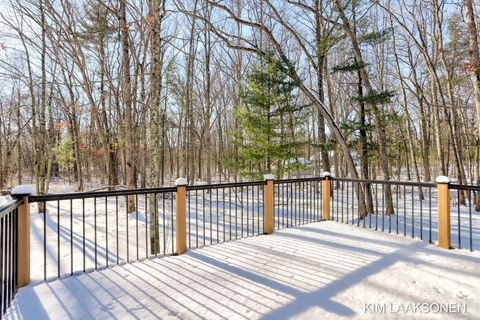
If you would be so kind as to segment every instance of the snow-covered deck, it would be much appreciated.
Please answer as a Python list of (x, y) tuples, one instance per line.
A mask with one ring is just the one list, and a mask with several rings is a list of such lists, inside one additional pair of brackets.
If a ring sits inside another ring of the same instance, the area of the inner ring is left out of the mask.
[(110, 318), (127, 319), (175, 318), (280, 319), (293, 317), (306, 319), (369, 318), (452, 318), (451, 314), (404, 314), (392, 313), (384, 314), (365, 312), (365, 304), (373, 303), (397, 306), (401, 304), (420, 303), (467, 304), (467, 313), (454, 315), (460, 319), (478, 319), (480, 312), (480, 253), (460, 250), (443, 250), (420, 240), (356, 227), (334, 222), (321, 222), (276, 232), (272, 235), (249, 238), (197, 249), (181, 256), (151, 259), (21, 288), (7, 316), (11, 318), (34, 319), (83, 319), (87, 318), (104, 319)]

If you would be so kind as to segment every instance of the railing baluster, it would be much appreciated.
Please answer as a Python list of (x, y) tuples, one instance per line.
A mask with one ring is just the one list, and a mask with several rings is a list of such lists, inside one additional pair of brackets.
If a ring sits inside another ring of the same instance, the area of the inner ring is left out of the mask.
[[(60, 200), (58, 200), (57, 203), (57, 276), (59, 279), (60, 275), (60, 269), (61, 265), (60, 258)], [(96, 241), (95, 244), (96, 246)]]
[(305, 183), (303, 180), (299, 185), (301, 197), (302, 205), (302, 225), (305, 224), (305, 218), (307, 214), (306, 210), (305, 201), (306, 194), (305, 189)]
[[(230, 187), (228, 188), (229, 196), (229, 240), (233, 239), (232, 238), (232, 208), (231, 210), (232, 202), (231, 196), (232, 192), (232, 188)], [(225, 241), (225, 231), (224, 233), (224, 243)]]
[(43, 231), (44, 237), (43, 242), (43, 246), (44, 266), (44, 281), (46, 281), (47, 277), (47, 262), (46, 258), (47, 248), (47, 236), (46, 219), (46, 215), (47, 211), (46, 202), (43, 202)]
[(195, 232), (196, 246), (194, 247), (198, 248), (198, 190), (195, 190), (195, 209), (196, 225)]
[(403, 192), (404, 190), (403, 195), (403, 200), (404, 204), (403, 202), (404, 208), (404, 236), (406, 236), (406, 187), (404, 184)]
[(72, 199), (70, 199), (70, 249), (71, 267), (70, 274), (73, 275), (73, 271), (74, 269), (73, 265), (74, 261), (73, 256), (73, 208)]
[(473, 251), (473, 244), (472, 225), (472, 199), (471, 195), (472, 191), (470, 189), (468, 192), (469, 210), (469, 227), (470, 247), (470, 251)]
[(202, 193), (202, 211), (203, 231), (203, 246), (205, 246), (206, 238), (206, 227), (205, 222), (206, 224), (205, 209), (205, 191), (203, 188)]
[[(338, 194), (339, 192), (340, 184), (336, 184), (335, 186), (336, 190), (335, 202), (336, 212), (336, 221), (339, 222), (339, 206), (338, 202), (339, 198)], [(341, 212), (340, 213), (341, 215)]]
[(105, 197), (105, 216), (106, 234), (105, 233), (106, 238), (105, 240), (106, 246), (105, 250), (106, 256), (106, 266), (108, 269), (109, 265), (109, 255), (108, 236), (108, 199), (109, 198)]
[(346, 221), (347, 225), (349, 223), (350, 215), (350, 206), (349, 199), (350, 201), (349, 192), (349, 183), (347, 180), (346, 185), (346, 209), (347, 207), (346, 213), (347, 219), (346, 217)]
[(0, 235), (0, 292), (2, 292), (0, 299), (0, 314), (3, 314), (6, 310), (6, 296), (4, 293), (4, 287), (5, 279), (4, 272), (5, 272), (4, 265), (4, 261), (2, 260), (6, 260), (8, 256), (5, 253), (6, 250), (4, 250), (5, 246), (4, 247), (6, 235), (4, 231), (5, 229), (5, 217), (1, 217), (3, 218), (0, 218), (0, 230), (2, 230), (2, 233)]
[(18, 209), (17, 208), (11, 211), (12, 218), (12, 257), (11, 255), (12, 263), (12, 268), (13, 272), (12, 277), (12, 299), (14, 298), (17, 290), (17, 278), (18, 274), (17, 263), (17, 255), (18, 251), (17, 244), (18, 237), (17, 230)]
[(188, 227), (188, 247), (191, 248), (191, 213), (192, 215), (191, 206), (191, 192), (187, 191), (187, 209)]
[(287, 228), (291, 225), (290, 224), (289, 216), (291, 216), (292, 208), (292, 201), (290, 196), (291, 192), (290, 193), (291, 188), (291, 184), (289, 183), (286, 184), (287, 194), (286, 193), (287, 201), (287, 207), (286, 219), (287, 221), (286, 226)]
[[(389, 217), (389, 233), (391, 233), (391, 220), (392, 212), (389, 212), (388, 219)], [(393, 208), (393, 203), (391, 204), (392, 206), (392, 210)], [(391, 188), (390, 189), (391, 191)], [(392, 200), (393, 202), (393, 199)]]
[(244, 236), (244, 211), (243, 200), (244, 188), (242, 187), (239, 189), (241, 190), (240, 194), (240, 198), (241, 218), (241, 238), (245, 237)]
[[(373, 212), (369, 212), (368, 213), (370, 217), (369, 218), (369, 227), (371, 230), (372, 224), (372, 216)], [(367, 184), (368, 192), (371, 193), (372, 191), (371, 185)], [(372, 206), (372, 211), (373, 211), (373, 203), (371, 204)], [(370, 197), (370, 194), (368, 194), (368, 197)]]
[(128, 197), (129, 196), (125, 197), (125, 202), (126, 220), (126, 240), (127, 246), (126, 250), (127, 258), (127, 262), (130, 262), (129, 255), (129, 220), (128, 203)]
[[(145, 257), (147, 258), (149, 257), (148, 244), (148, 215), (149, 217), (148, 210), (148, 194), (145, 194), (144, 199), (144, 209), (145, 229)], [(156, 225), (157, 224), (151, 221), (150, 220), (150, 224)], [(107, 249), (107, 253), (108, 255), (108, 251)], [(149, 209), (152, 210), (152, 208)], [(152, 211), (155, 212), (157, 211)], [(107, 235), (108, 237), (108, 232)]]
[(378, 184), (375, 184), (375, 230), (378, 230)]
[[(175, 209), (174, 204), (173, 193), (170, 198), (171, 210), (171, 243), (172, 255), (175, 251), (175, 247), (174, 249), (175, 242), (174, 233), (174, 211)], [(198, 231), (197, 233), (197, 248), (198, 246)], [(197, 225), (198, 227), (198, 224)]]
[(235, 239), (238, 239), (238, 206), (237, 202), (238, 198), (237, 191), (238, 188), (234, 188), (235, 192)]
[(354, 218), (355, 220), (354, 211), (354, 181), (350, 182), (351, 188), (349, 192), (351, 192), (351, 198), (352, 204), (351, 202), (351, 207), (348, 208), (349, 213), (351, 214), (351, 218), (350, 221), (353, 226), (354, 224)]
[(13, 232), (13, 211), (8, 215), (9, 217), (9, 247), (10, 253), (9, 257), (10, 263), (9, 270), (10, 268), (9, 285), (9, 298), (8, 305), (10, 308), (11, 302), (12, 299), (13, 301), (13, 291), (14, 285), (13, 280), (14, 276), (14, 272), (13, 265), (14, 267), (13, 260), (13, 254), (14, 256), (13, 249), (13, 241), (14, 237)]
[(246, 219), (247, 219), (246, 224), (247, 238), (249, 235), (249, 202), (249, 186), (246, 186)]
[(460, 189), (457, 189), (457, 206), (458, 204), (457, 213), (457, 219), (458, 237), (458, 248), (461, 249), (461, 218), (460, 214), (461, 198), (461, 193)]
[(116, 260), (117, 266), (119, 263), (119, 230), (118, 213), (119, 209), (118, 208), (118, 196), (115, 196), (115, 204), (116, 212), (115, 216), (116, 220)]
[[(357, 198), (358, 196), (357, 191), (358, 193), (358, 183), (357, 185), (355, 181), (352, 181), (352, 225), (355, 225), (355, 219), (357, 219), (357, 227), (361, 226), (360, 225), (359, 212), (359, 202)], [(357, 213), (355, 216), (355, 209)], [(357, 203), (354, 202), (357, 200)]]
[[(420, 197), (419, 196), (420, 200), (420, 239), (424, 240), (423, 239), (423, 199)], [(422, 191), (419, 187), (419, 192), (423, 192)]]
[(256, 189), (257, 191), (257, 233), (259, 236), (260, 232), (260, 213), (261, 215), (260, 206), (260, 188), (258, 185)]
[(432, 243), (432, 190), (431, 188), (427, 188), (429, 189), (429, 243)]
[(396, 217), (396, 234), (398, 234), (398, 226), (399, 210), (399, 206), (398, 202), (399, 198), (399, 187), (397, 186), (395, 190), (396, 190), (396, 209), (395, 213)]
[(382, 197), (382, 232), (384, 231), (385, 225), (385, 213), (386, 209), (385, 194), (385, 186), (386, 185), (382, 184), (381, 185), (382, 193), (381, 191)]
[(135, 226), (136, 234), (135, 232), (136, 246), (136, 259), (138, 262), (139, 258), (139, 220), (138, 209), (139, 211), (138, 204), (138, 197), (139, 196), (135, 195), (135, 220), (136, 218)]
[[(324, 207), (323, 199), (323, 195), (322, 197), (323, 191), (323, 184), (321, 179), (320, 181), (316, 183), (319, 184), (319, 188), (320, 192), (318, 193), (317, 194), (317, 198), (320, 203), (320, 210), (317, 210), (317, 221), (321, 221), (321, 216), (323, 213), (323, 205)], [(332, 203), (331, 211), (333, 215), (334, 211), (333, 208), (334, 202), (331, 196), (329, 195), (330, 202)], [(333, 180), (330, 185), (330, 193), (331, 191), (333, 196), (332, 187), (333, 189)]]
[[(370, 222), (371, 220), (371, 215), (370, 217), (371, 212), (369, 212), (368, 204), (367, 200), (369, 188), (366, 182), (365, 184), (364, 182), (362, 191), (363, 195), (363, 199), (361, 199), (365, 204), (365, 217), (361, 220), (363, 220), (363, 228), (367, 227), (366, 226), (366, 220), (368, 216), (369, 220)], [(397, 206), (398, 204), (398, 192), (397, 194)], [(360, 188), (362, 188), (362, 184), (360, 184)], [(398, 219), (397, 221), (397, 226), (398, 224)]]
[[(166, 219), (165, 200), (165, 194), (162, 194), (162, 221), (163, 227), (162, 225), (163, 233), (163, 252), (165, 256), (166, 254), (167, 239), (166, 230)], [(189, 230), (189, 241), (191, 236), (190, 229)], [(171, 198), (173, 199), (173, 194), (170, 194)], [(189, 218), (190, 216), (190, 207), (189, 209)]]
[(411, 196), (412, 204), (411, 202), (412, 208), (412, 238), (414, 238), (415, 232), (415, 223), (414, 206), (414, 188), (412, 185), (411, 190), (412, 194)]
[(11, 274), (10, 257), (11, 253), (10, 242), (11, 235), (10, 226), (10, 214), (5, 215), (5, 243), (6, 255), (7, 257), (5, 263), (6, 276), (6, 280), (4, 285), (5, 305), (5, 311), (9, 306), (10, 300), (11, 300), (9, 296), (10, 290)]

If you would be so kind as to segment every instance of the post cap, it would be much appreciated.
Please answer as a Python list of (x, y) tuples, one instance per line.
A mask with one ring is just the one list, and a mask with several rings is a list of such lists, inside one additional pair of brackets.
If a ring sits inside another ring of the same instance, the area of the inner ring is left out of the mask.
[(449, 183), (452, 181), (446, 176), (439, 176), (436, 178), (436, 182), (439, 183)]
[(264, 174), (264, 180), (274, 180), (275, 178), (276, 177), (272, 174)]
[(34, 189), (32, 186), (26, 185), (22, 185), (14, 187), (11, 193), (11, 196), (17, 197), (30, 195), (34, 193)]
[(332, 175), (330, 172), (326, 171), (322, 173), (322, 176), (325, 177), (331, 177)]
[(180, 178), (176, 179), (175, 184), (177, 186), (184, 186), (188, 185), (188, 183), (187, 179), (182, 177), (183, 178)]

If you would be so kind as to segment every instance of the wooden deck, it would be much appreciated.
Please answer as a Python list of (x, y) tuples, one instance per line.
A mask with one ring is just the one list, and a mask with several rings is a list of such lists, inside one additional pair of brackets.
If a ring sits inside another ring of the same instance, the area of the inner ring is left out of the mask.
[(466, 304), (467, 312), (454, 315), (459, 319), (480, 319), (480, 254), (461, 250), (444, 250), (420, 240), (327, 221), (279, 231), (271, 235), (249, 238), (189, 251), (186, 255), (151, 259), (30, 286), (21, 289), (7, 315), (11, 319), (86, 319), (150, 319), (154, 318), (213, 319), (284, 319), (288, 318), (311, 319), (334, 319), (343, 318), (366, 319), (389, 318), (411, 318), (451, 319), (453, 315), (446, 313), (395, 313), (396, 308), (383, 315), (381, 308), (375, 312), (375, 306), (397, 307), (413, 303)]

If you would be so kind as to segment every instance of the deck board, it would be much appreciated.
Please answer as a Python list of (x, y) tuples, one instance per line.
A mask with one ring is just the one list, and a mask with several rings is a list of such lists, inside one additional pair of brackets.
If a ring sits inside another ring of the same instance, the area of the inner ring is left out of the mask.
[(393, 310), (401, 304), (420, 303), (466, 304), (468, 312), (454, 315), (461, 319), (478, 319), (480, 312), (480, 253), (461, 250), (444, 250), (420, 240), (329, 221), (309, 224), (276, 232), (271, 235), (248, 238), (193, 250), (184, 255), (150, 259), (33, 285), (21, 289), (6, 316), (9, 319), (150, 319), (154, 318), (169, 319), (177, 318), (190, 319), (283, 319), (287, 318), (310, 319), (338, 319), (413, 318), (450, 319), (452, 314), (387, 313), (373, 312), (368, 307), (369, 302), (384, 305)]

